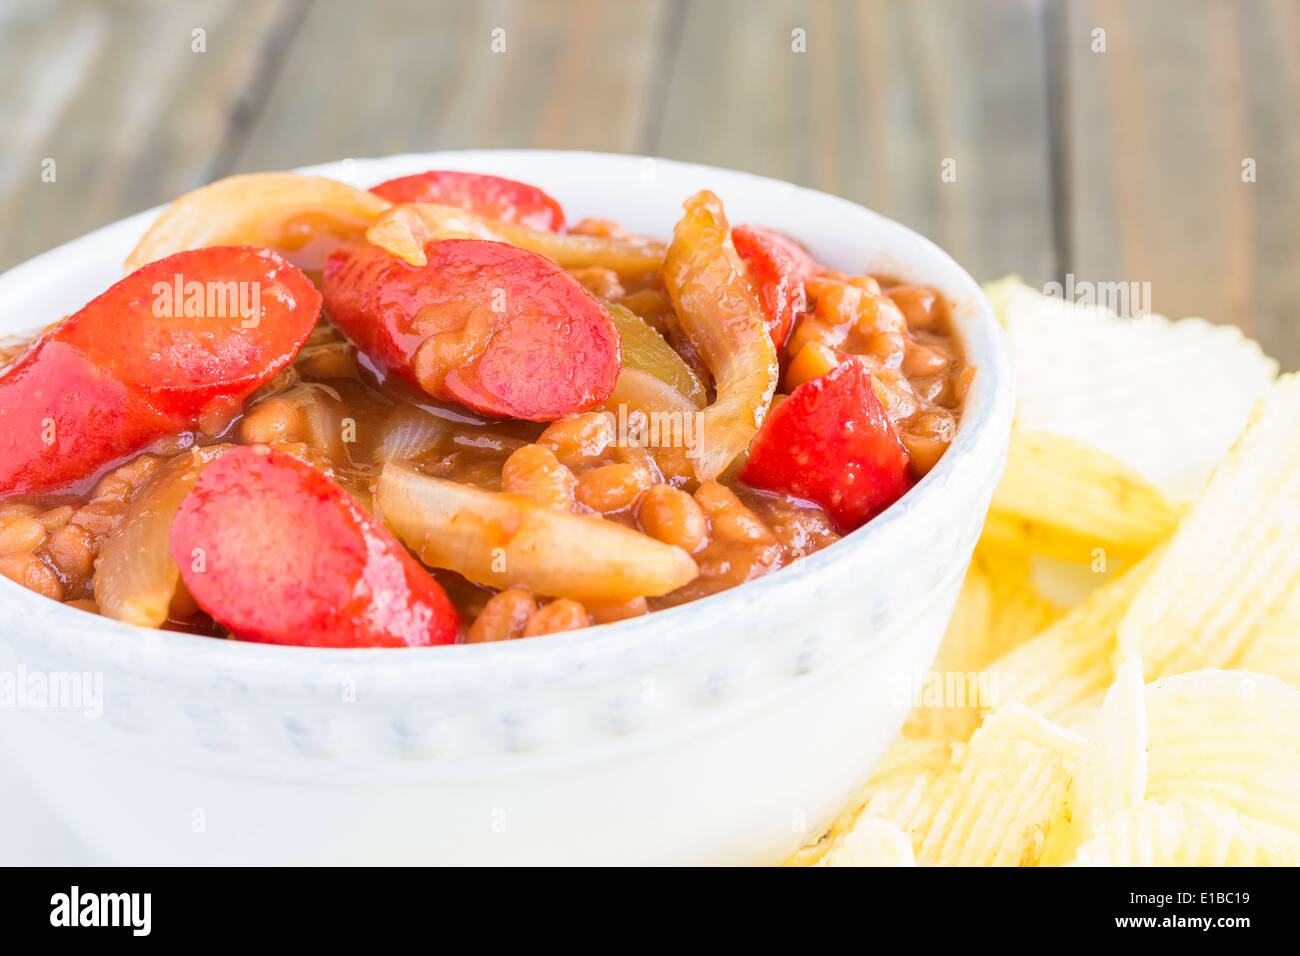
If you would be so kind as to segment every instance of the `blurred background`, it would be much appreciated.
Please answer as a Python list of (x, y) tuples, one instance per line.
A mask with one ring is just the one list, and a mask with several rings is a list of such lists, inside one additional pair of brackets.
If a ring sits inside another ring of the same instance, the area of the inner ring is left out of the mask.
[(1300, 362), (1300, 0), (370, 0), (201, 0), (197, 2), (0, 0), (0, 269), (222, 175), (358, 156), (465, 147), (539, 147), (650, 154), (747, 170), (849, 197), (929, 235), (981, 280), (1017, 271), (1029, 282), (1149, 282), (1152, 310), (1239, 324), (1291, 369)]

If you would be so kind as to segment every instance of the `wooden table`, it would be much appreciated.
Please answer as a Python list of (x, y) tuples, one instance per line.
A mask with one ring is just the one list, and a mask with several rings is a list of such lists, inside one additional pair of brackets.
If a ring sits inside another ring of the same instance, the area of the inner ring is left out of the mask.
[(1150, 282), (1154, 310), (1240, 324), (1292, 369), (1300, 360), (1300, 0), (771, 0), (544, 0), (365, 2), (346, 0), (201, 0), (193, 3), (6, 0), (0, 8), (0, 268), (222, 175), (357, 156), (458, 147), (572, 148), (651, 154), (744, 169), (847, 196), (929, 234), (981, 279), (1016, 271), (1034, 285), (1054, 280)]

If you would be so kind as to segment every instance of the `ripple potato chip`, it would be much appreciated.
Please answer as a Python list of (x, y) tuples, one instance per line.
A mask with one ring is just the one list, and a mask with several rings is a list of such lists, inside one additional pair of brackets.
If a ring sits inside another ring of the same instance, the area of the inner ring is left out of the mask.
[(1150, 800), (1137, 807), (1117, 814), (1104, 831), (1081, 846), (1071, 866), (1267, 866), (1294, 865), (1296, 861), (1293, 847), (1284, 842), (1280, 844), (1267, 832), (1246, 822), (1236, 813), (1207, 801), (1183, 804)]
[(1012, 436), (1006, 470), (994, 494), (992, 511), (1040, 529), (1038, 533), (1048, 542), (1056, 542), (1054, 556), (1087, 561), (1098, 548), (1119, 557), (1138, 558), (1173, 533), (1178, 523), (1178, 510), (1159, 489), (1121, 461), (1060, 434), (1016, 429)]
[(817, 865), (832, 866), (917, 866), (911, 844), (906, 834), (889, 821), (879, 818), (872, 818), (856, 826), (836, 848), (827, 854)]
[[(973, 560), (958, 597), (951, 620), (928, 676), (942, 681), (944, 674), (960, 674), (978, 671), (992, 656), (993, 589), (991, 580), (978, 561)], [(923, 690), (907, 719), (901, 741), (930, 738), (965, 742), (979, 725), (979, 714), (976, 702), (940, 700), (938, 706), (928, 706)], [(886, 754), (877, 772), (885, 767), (890, 754)]]
[(951, 742), (937, 737), (919, 736), (904, 733), (899, 736), (877, 765), (873, 774), (862, 794), (860, 805), (864, 805), (873, 793), (911, 783), (916, 777), (928, 772), (936, 772), (942, 769), (953, 756)]
[(991, 699), (955, 706), (918, 705), (869, 782), (824, 837), (790, 862), (829, 865), (1300, 865), (1300, 375), (1276, 376), (1276, 365), (1236, 331), (1193, 320), (1122, 319), (1102, 309), (1068, 305), (1006, 280), (987, 288), (1006, 327), (1019, 377), (1019, 405), (1007, 471), (997, 491), (954, 616), (933, 669), (941, 676), (974, 672), (988, 679)]
[[(1025, 708), (1012, 704), (989, 716), (967, 745), (957, 747), (950, 763), (936, 775), (924, 774), (909, 788), (883, 791), (872, 798), (859, 815), (859, 822), (879, 817), (890, 821), (909, 835), (919, 865), (1034, 865), (1041, 855), (1048, 828), (1066, 804), (1068, 787), (1084, 748), (1083, 738), (1054, 725)], [(841, 839), (847, 840), (859, 823)]]
[(999, 701), (1024, 704), (1051, 720), (1064, 721), (1081, 708), (1098, 701), (1115, 676), (1114, 656), (1119, 623), (1147, 579), (1158, 551), (1129, 570), (1108, 582), (1044, 631), (989, 665), (996, 678)]
[(1146, 796), (1154, 799), (1200, 798), (1220, 803), (1260, 822), (1288, 830), (1300, 831), (1300, 692), (1272, 676), (1241, 671), (1204, 670), (1161, 679), (1147, 685), (1145, 693), (1149, 766)]
[(1138, 808), (1145, 796), (1148, 773), (1148, 738), (1142, 665), (1140, 658), (1132, 657), (1121, 667), (1116, 681), (1108, 691), (1099, 712), (1093, 734), (1086, 747), (1081, 767), (1080, 806), (1100, 816)]
[(1033, 557), (1028, 551), (1010, 551), (986, 545), (977, 548), (975, 558), (990, 580), (992, 603), (992, 617), (990, 625), (992, 654), (980, 663), (985, 664), (1023, 644), (1063, 616), (1064, 610), (1042, 592), (1037, 582)]
[[(948, 740), (935, 737), (917, 736), (904, 732), (897, 738), (877, 765), (871, 777), (818, 842), (803, 848), (784, 862), (786, 866), (820, 865), (831, 847), (838, 846), (842, 836), (853, 828), (863, 807), (878, 794), (887, 794), (885, 800), (898, 800), (900, 805), (907, 802), (910, 794), (913, 801), (923, 790), (925, 784), (948, 763), (952, 756), (952, 746)], [(843, 862), (836, 865), (851, 865)]]
[[(1042, 595), (1034, 583), (1029, 552), (982, 544), (976, 550), (951, 621), (929, 675), (942, 682), (985, 688), (996, 695), (995, 683), (988, 679), (990, 663), (1027, 641), (1061, 616), (1061, 610)], [(963, 701), (943, 700), (940, 707), (929, 705), (923, 694), (906, 721), (905, 734), (964, 743), (979, 725), (981, 708), (988, 705), (975, 693)]]
[(1234, 667), (1261, 633), (1284, 614), (1300, 584), (1300, 375), (1288, 375), (1276, 381), (1251, 424), (1213, 476), (1152, 570), (1147, 586), (1136, 596), (1119, 627), (1117, 656), (1140, 653), (1150, 673), (1161, 676), (1202, 668)]
[(1199, 319), (1170, 320), (1158, 315), (1117, 316), (1111, 309), (1074, 303), (1035, 291), (1012, 276), (984, 287), (1005, 329), (1017, 380), (1017, 424), (1022, 429), (1062, 435), (1126, 463), (1177, 502), (1194, 497), (1237, 437), (1255, 404), (1277, 373), (1277, 364), (1233, 326), (1215, 326)]
[(1083, 753), (1077, 778), (1070, 790), (1067, 811), (1050, 831), (1041, 864), (1060, 864), (1072, 859), (1081, 843), (1105, 833), (1110, 822), (1118, 814), (1133, 811), (1141, 806), (1146, 791), (1148, 763), (1144, 686), (1141, 661), (1135, 655), (1122, 666), (1115, 682), (1105, 694)]
[(1300, 689), (1300, 625), (1289, 620), (1284, 620), (1267, 624), (1256, 637), (1237, 663), (1240, 669), (1275, 676), (1295, 688)]

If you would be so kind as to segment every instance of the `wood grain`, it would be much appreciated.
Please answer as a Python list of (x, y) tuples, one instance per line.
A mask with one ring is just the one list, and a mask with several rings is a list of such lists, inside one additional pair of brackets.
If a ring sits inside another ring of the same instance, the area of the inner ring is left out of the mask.
[[(665, 121), (645, 149), (661, 155), (753, 171), (846, 196), (901, 221), (936, 240), (981, 279), (1017, 270), (1033, 282), (1044, 282), (1054, 271), (1044, 53), (1044, 5), (1028, 0), (1000, 0), (978, 4), (947, 0), (899, 3), (816, 0), (811, 3), (730, 1), (688, 4), (665, 93)], [(955, 162), (956, 181), (944, 182), (940, 173), (945, 159)], [(791, 49), (794, 30), (804, 30), (806, 53)]]
[[(608, 4), (596, 0), (468, 3), (449, 0), (361, 4), (319, 0), (307, 11), (292, 49), (288, 51), (274, 87), (231, 165), (231, 171), (283, 168), (351, 156), (383, 155), (407, 150), (522, 147), (582, 149), (629, 152), (636, 151), (665, 3)], [(494, 30), (503, 30), (504, 52), (493, 52)]]
[[(272, 40), (290, 4), (279, 2), (251, 4), (230, 0), (202, 0), (193, 4), (142, 3), (12, 2), (0, 10), (0, 55), (7, 87), (0, 111), (0, 269), (131, 213), (167, 200), (209, 178), (211, 164), (254, 77), (264, 46)], [(192, 51), (194, 29), (204, 29), (206, 52)], [(42, 162), (54, 160), (54, 182), (42, 181)]]
[[(1300, 19), (1295, 2), (1192, 0), (1090, 1), (1065, 5), (1062, 22), (1069, 118), (1067, 136), (1072, 254), (1064, 269), (1082, 280), (1151, 282), (1152, 309), (1174, 316), (1194, 315), (1240, 325), (1291, 369), (1300, 364), (1300, 254), (1300, 178), (1296, 174), (1300, 145), (1295, 118), (1300, 107)], [(1243, 163), (1254, 161), (1256, 182), (1243, 182)], [(1094, 51), (1094, 30), (1105, 30), (1105, 51)]]
[[(338, 0), (199, 0), (195, 3), (10, 0), (0, 6), (0, 55), (8, 90), (0, 106), (0, 268), (223, 174), (407, 150), (482, 147), (568, 148), (647, 153), (744, 169), (844, 195), (932, 236), (980, 279), (1017, 271), (1034, 285), (1072, 273), (1078, 280), (1151, 282), (1154, 309), (1240, 324), (1292, 369), (1300, 363), (1300, 0), (558, 0), (385, 0), (363, 4)], [(207, 52), (191, 52), (195, 28), (206, 29)], [(57, 162), (55, 183), (40, 180), (45, 158)], [(1096, 28), (1106, 29), (1106, 51), (1089, 49)], [(1255, 160), (1256, 182), (1241, 182), (1244, 159)], [(940, 176), (945, 159), (955, 163), (955, 182)]]

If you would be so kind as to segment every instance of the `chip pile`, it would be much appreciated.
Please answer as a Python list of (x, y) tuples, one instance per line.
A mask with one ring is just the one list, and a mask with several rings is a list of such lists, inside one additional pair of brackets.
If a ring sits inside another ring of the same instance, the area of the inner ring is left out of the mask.
[(857, 798), (828, 832), (787, 861), (792, 865), (1184, 865), (1300, 865), (1300, 374), (1277, 377), (1277, 365), (1235, 329), (1151, 316), (1130, 319), (1044, 295), (1006, 278), (985, 288), (1006, 330), (1017, 378), (1018, 404), (1009, 460), (941, 650), (903, 730)]

